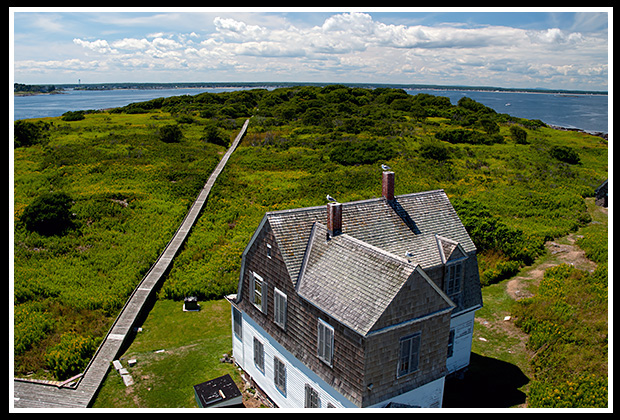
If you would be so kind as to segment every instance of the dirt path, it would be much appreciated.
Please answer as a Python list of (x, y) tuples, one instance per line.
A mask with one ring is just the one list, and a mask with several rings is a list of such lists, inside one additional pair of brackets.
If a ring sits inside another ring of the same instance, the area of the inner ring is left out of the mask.
[(533, 296), (529, 289), (531, 285), (537, 286), (542, 278), (546, 269), (564, 263), (572, 265), (576, 268), (593, 273), (597, 264), (587, 259), (584, 251), (578, 247), (574, 242), (582, 236), (572, 232), (571, 234), (556, 241), (549, 241), (544, 244), (551, 255), (542, 262), (536, 265), (522, 275), (509, 280), (506, 287), (506, 291), (512, 299), (517, 300)]
[[(592, 272), (596, 269), (596, 264), (588, 259), (584, 251), (575, 244), (582, 236), (579, 231), (546, 243), (545, 242), (546, 254), (538, 259), (533, 265), (525, 268), (515, 277), (491, 286), (486, 290), (485, 307), (475, 317), (474, 346), (482, 361), (488, 363), (495, 362), (505, 367), (518, 368), (517, 373), (525, 378), (523, 383), (515, 383), (512, 388), (504, 383), (504, 389), (511, 392), (513, 397), (506, 406), (527, 407), (526, 395), (529, 379), (532, 374), (530, 360), (534, 355), (526, 346), (529, 336), (515, 325), (510, 302), (533, 296), (547, 269), (562, 264), (569, 264), (580, 270)], [(607, 209), (595, 206), (593, 201), (588, 206), (594, 223), (607, 223)], [(488, 377), (488, 381), (493, 382), (502, 381), (494, 377)], [(502, 378), (506, 375), (500, 374)]]

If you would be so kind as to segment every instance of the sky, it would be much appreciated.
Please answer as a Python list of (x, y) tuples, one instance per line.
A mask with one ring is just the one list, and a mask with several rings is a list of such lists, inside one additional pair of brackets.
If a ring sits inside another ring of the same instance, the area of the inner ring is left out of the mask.
[(613, 16), (613, 8), (512, 9), (345, 8), (253, 8), (10, 8), (10, 51), (14, 82), (29, 84), (140, 82), (298, 82), (427, 84), (609, 91), (610, 86)]

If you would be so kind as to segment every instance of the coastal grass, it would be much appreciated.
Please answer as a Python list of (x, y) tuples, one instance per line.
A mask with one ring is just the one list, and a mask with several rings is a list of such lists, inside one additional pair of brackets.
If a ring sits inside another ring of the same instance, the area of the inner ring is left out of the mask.
[[(174, 145), (163, 142), (158, 138), (159, 127), (176, 122), (170, 114), (134, 115), (96, 113), (87, 115), (83, 121), (64, 122), (57, 118), (39, 120), (48, 124), (48, 139), (44, 144), (14, 149), (14, 271), (13, 293), (15, 308), (15, 374), (46, 377), (46, 353), (69, 331), (97, 340), (103, 335), (131, 292), (161, 252), (224, 152), (224, 147), (210, 144), (201, 139), (199, 128), (183, 129), (184, 137)], [(61, 235), (45, 235), (27, 230), (19, 221), (24, 209), (43, 193), (61, 191), (72, 198), (72, 229)], [(237, 134), (232, 130), (228, 130), (229, 137)]]

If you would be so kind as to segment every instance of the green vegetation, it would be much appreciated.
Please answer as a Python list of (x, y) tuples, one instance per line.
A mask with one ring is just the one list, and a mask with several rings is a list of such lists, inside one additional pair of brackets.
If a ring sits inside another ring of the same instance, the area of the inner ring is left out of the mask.
[[(183, 303), (170, 300), (161, 300), (157, 301), (129, 349), (122, 355), (121, 362), (134, 379), (134, 385), (126, 388), (118, 372), (111, 371), (100, 390), (93, 406), (95, 408), (197, 408), (192, 386), (226, 374), (231, 375), (241, 390), (243, 382), (236, 367), (232, 364), (218, 362), (223, 353), (231, 354), (232, 342), (230, 304), (223, 299), (200, 303), (200, 312), (186, 312), (182, 311)], [(130, 358), (137, 360), (137, 364), (130, 368), (127, 362)]]
[(51, 193), (45, 193), (39, 196), (27, 207), (24, 210), (21, 217), (21, 221), (29, 232), (35, 232), (47, 236), (57, 234), (61, 234), (72, 226), (72, 217), (71, 210), (72, 200), (68, 195), (63, 192)]
[(608, 229), (606, 220), (597, 220), (580, 230), (581, 236), (577, 243), (585, 252), (586, 256), (598, 265), (592, 273), (564, 264), (547, 269), (533, 297), (518, 301), (513, 309), (517, 319), (516, 324), (529, 335), (527, 346), (534, 354), (531, 363), (533, 375), (528, 396), (530, 407), (608, 407), (608, 397)]
[[(491, 285), (512, 275), (544, 252), (544, 241), (571, 233), (591, 220), (584, 201), (607, 176), (607, 141), (587, 134), (553, 130), (540, 123), (500, 114), (469, 99), (452, 106), (448, 98), (424, 94), (410, 95), (399, 89), (368, 89), (335, 86), (302, 86), (154, 99), (103, 113), (84, 113), (85, 119), (68, 122), (58, 118), (28, 121), (41, 128), (45, 141), (21, 140), (15, 152), (15, 323), (16, 373), (43, 372), (46, 357), (69, 331), (94, 340), (104, 335), (110, 321), (168, 241), (229, 142), (241, 126), (239, 118), (252, 116), (248, 132), (217, 181), (198, 221), (160, 291), (160, 298), (178, 301), (190, 294), (205, 302), (236, 291), (242, 251), (266, 211), (321, 205), (327, 193), (343, 202), (378, 197), (381, 193), (381, 163), (387, 163), (396, 173), (396, 195), (441, 188), (446, 191), (478, 247), (482, 283)], [(72, 226), (59, 235), (45, 235), (27, 228), (22, 216), (38, 198), (50, 192), (63, 192), (72, 199)], [(601, 253), (597, 235), (582, 240), (592, 254)]]
[(19, 120), (14, 123), (14, 148), (25, 147), (31, 146), (37, 144), (45, 144), (49, 136), (50, 124), (45, 122), (30, 122), (26, 120)]
[(59, 90), (53, 85), (31, 85), (16, 83), (14, 83), (14, 94), (36, 94), (51, 93), (55, 93)]
[(607, 312), (607, 262), (599, 265), (596, 271), (590, 274), (565, 264), (547, 269), (534, 297), (518, 301), (515, 310), (518, 326), (529, 335), (528, 348), (536, 353), (532, 361), (534, 377), (530, 386), (529, 401), (531, 407), (607, 407), (607, 367), (608, 353), (607, 349), (608, 335)]
[(62, 115), (61, 120), (64, 121), (79, 121), (84, 119), (85, 118), (84, 113), (84, 111), (67, 111)]
[[(174, 115), (161, 113), (134, 115), (90, 113), (83, 120), (66, 122), (59, 118), (15, 122), (15, 127), (27, 128), (19, 132), (24, 139), (15, 150), (14, 168), (15, 204), (14, 242), (15, 372), (19, 376), (33, 371), (35, 376), (45, 376), (44, 368), (63, 380), (74, 368), (53, 368), (51, 354), (66, 334), (74, 333), (87, 340), (97, 340), (104, 336), (111, 323), (131, 292), (168, 242), (226, 148), (202, 140), (202, 126), (212, 121), (198, 118), (191, 124), (177, 124)], [(160, 127), (179, 126), (184, 136), (175, 143), (167, 143), (159, 139)], [(238, 132), (236, 121), (217, 121), (218, 127), (228, 138)], [(32, 141), (24, 132), (39, 138), (43, 130), (47, 141)]]

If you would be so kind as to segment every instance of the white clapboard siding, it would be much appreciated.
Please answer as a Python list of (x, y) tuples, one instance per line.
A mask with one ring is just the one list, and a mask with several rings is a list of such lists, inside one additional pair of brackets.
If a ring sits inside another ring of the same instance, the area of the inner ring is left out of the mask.
[(423, 385), (417, 388), (371, 406), (368, 408), (382, 408), (387, 406), (391, 403), (410, 407), (431, 408), (441, 408), (442, 406), (445, 377), (442, 377), (438, 379)]
[(453, 317), (451, 320), (450, 328), (454, 331), (454, 340), (453, 355), (446, 360), (446, 366), (449, 374), (469, 365), (470, 360), (474, 323), (475, 311), (469, 311)]
[[(339, 408), (357, 407), (353, 403), (335, 390), (304, 365), (270, 336), (246, 314), (241, 311), (242, 317), (242, 340), (233, 332), (233, 355), (236, 362), (273, 401), (281, 408), (303, 408), (305, 399), (305, 384), (309, 385), (317, 391), (319, 395), (320, 408), (331, 406)], [(274, 356), (278, 357), (286, 365), (286, 393), (282, 393), (274, 384)], [(263, 344), (264, 352), (264, 372), (258, 369), (254, 362), (254, 340), (255, 336)]]

